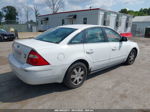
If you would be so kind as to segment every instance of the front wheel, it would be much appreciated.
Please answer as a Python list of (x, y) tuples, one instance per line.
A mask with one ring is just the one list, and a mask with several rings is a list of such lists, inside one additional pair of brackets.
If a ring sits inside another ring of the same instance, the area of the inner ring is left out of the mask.
[(75, 63), (69, 67), (69, 68), (64, 79), (64, 83), (68, 88), (73, 89), (80, 87), (84, 82), (86, 79), (87, 75), (88, 71), (87, 73), (87, 69), (86, 65), (80, 62), (76, 62), (78, 63)]
[(129, 55), (125, 63), (125, 64), (130, 65), (132, 65), (135, 61), (137, 55), (137, 51), (134, 49), (133, 48)]
[(0, 41), (3, 41), (4, 40), (3, 36), (0, 35)]

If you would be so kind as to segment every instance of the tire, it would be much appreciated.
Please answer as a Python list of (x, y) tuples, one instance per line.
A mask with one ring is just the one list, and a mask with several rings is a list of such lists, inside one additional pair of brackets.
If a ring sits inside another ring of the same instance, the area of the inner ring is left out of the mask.
[(14, 41), (14, 38), (10, 38), (12, 39), (9, 39), (9, 41)]
[(67, 72), (65, 78), (64, 76), (64, 81), (63, 81), (65, 85), (66, 86), (71, 89), (74, 89), (79, 87), (83, 84), (86, 79), (88, 72), (86, 65), (80, 62), (76, 62), (78, 63), (75, 63), (69, 67), (68, 71)]
[(127, 65), (132, 65), (135, 61), (137, 55), (137, 51), (134, 49), (132, 49), (125, 63)]
[(3, 36), (0, 35), (0, 40), (2, 43), (3, 39), (4, 41)]

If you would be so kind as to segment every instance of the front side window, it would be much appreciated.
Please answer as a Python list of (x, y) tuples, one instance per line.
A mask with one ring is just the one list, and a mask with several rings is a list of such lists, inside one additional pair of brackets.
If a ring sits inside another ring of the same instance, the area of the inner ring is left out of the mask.
[(78, 44), (83, 43), (83, 37), (84, 33), (82, 32), (78, 34), (70, 41), (70, 44)]
[(88, 43), (96, 43), (105, 42), (105, 37), (101, 28), (92, 28), (87, 30), (86, 31), (86, 38), (85, 42)]
[(60, 43), (62, 41), (68, 36), (76, 30), (77, 29), (69, 28), (54, 28), (56, 29), (52, 29), (47, 31), (35, 38), (37, 40), (48, 42), (55, 43)]
[(105, 28), (105, 32), (107, 36), (109, 42), (119, 42), (121, 38), (121, 36), (119, 34), (112, 30), (108, 28)]

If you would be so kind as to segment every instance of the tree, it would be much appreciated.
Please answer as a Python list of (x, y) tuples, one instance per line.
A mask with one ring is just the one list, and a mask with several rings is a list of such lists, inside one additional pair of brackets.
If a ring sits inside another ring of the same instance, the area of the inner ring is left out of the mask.
[(122, 9), (118, 12), (128, 14), (135, 16), (145, 16), (150, 15), (150, 8), (143, 8), (145, 9), (142, 8), (138, 11), (129, 10), (125, 9)]
[(26, 5), (24, 6), (24, 10), (26, 21), (27, 22), (29, 22), (30, 18), (30, 17), (32, 14), (32, 8)]
[(3, 14), (0, 10), (0, 25), (2, 20), (3, 17)]
[(128, 14), (128, 10), (125, 8), (126, 9), (122, 9), (118, 12)]
[(2, 7), (2, 11), (4, 15), (5, 21), (8, 23), (16, 23), (18, 18), (17, 19), (18, 13), (15, 7), (11, 6), (7, 6), (3, 8)]
[(52, 13), (57, 13), (60, 9), (64, 8), (64, 0), (46, 0), (46, 5), (51, 9)]
[(37, 24), (37, 19), (40, 14), (39, 11), (38, 7), (35, 5), (34, 4), (33, 11), (35, 16), (36, 22)]

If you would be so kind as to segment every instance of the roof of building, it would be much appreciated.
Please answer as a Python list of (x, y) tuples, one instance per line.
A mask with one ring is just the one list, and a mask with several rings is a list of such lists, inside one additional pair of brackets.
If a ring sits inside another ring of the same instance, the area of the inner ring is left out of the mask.
[[(99, 10), (106, 11), (114, 13), (119, 13), (119, 12), (112, 11), (99, 8), (92, 8), (94, 9), (89, 9), (77, 10), (71, 11), (59, 12), (52, 14), (39, 15), (39, 17), (44, 16), (52, 15), (59, 14), (70, 13), (83, 12), (88, 11)], [(132, 15), (124, 14), (125, 15), (131, 16)], [(121, 14), (122, 13), (120, 13), (120, 14)]]
[(150, 22), (150, 16), (137, 16), (133, 18), (133, 22)]

